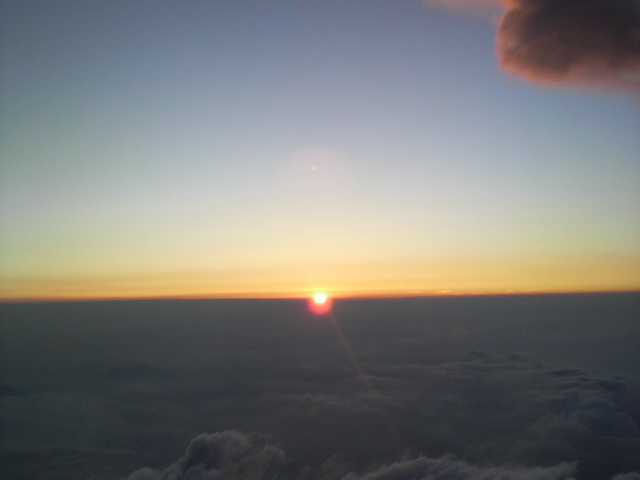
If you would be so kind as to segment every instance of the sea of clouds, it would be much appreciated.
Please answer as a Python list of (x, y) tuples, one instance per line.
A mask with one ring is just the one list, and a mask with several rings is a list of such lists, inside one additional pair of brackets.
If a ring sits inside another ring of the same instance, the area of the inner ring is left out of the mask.
[(304, 302), (149, 302), (4, 306), (2, 368), (0, 470), (5, 478), (126, 479), (258, 479), (527, 479), (628, 480), (640, 478), (640, 411), (638, 295), (614, 296), (396, 300), (336, 303), (332, 317), (316, 317), (306, 312)]

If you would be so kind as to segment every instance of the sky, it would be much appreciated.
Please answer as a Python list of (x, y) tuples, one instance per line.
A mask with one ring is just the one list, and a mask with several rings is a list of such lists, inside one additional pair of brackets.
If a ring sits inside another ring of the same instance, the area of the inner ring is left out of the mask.
[[(635, 2), (577, 2), (526, 1), (368, 0), (131, 2), (127, 1), (5, 1), (0, 1), (0, 296), (4, 299), (194, 296), (305, 296), (321, 290), (333, 296), (640, 290), (640, 142), (638, 12)], [(550, 33), (564, 33), (568, 43), (559, 47)]]

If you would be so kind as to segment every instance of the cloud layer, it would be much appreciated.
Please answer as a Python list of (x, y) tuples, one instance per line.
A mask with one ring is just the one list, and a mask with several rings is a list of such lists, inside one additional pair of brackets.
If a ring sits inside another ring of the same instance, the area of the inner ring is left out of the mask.
[(184, 455), (173, 464), (164, 470), (160, 472), (150, 468), (144, 468), (135, 472), (129, 476), (127, 480), (210, 480), (226, 478), (254, 480), (278, 478), (285, 463), (285, 456), (282, 450), (270, 444), (260, 446), (255, 444), (248, 436), (236, 431), (226, 431), (209, 434), (202, 434), (192, 439)]
[[(367, 368), (375, 391), (368, 393), (345, 387), (330, 395), (325, 393), (336, 378), (316, 379), (321, 392), (314, 393), (306, 383), (309, 372), (296, 374), (288, 385), (273, 379), (267, 380), (269, 392), (243, 405), (245, 411), (254, 411), (260, 403), (276, 424), (295, 426), (295, 432), (275, 428), (272, 433), (277, 438), (292, 439), (306, 451), (323, 452), (321, 458), (302, 458), (306, 455), (286, 440), (294, 454), (286, 455), (281, 447), (259, 441), (238, 431), (199, 435), (192, 440), (185, 454), (164, 470), (142, 469), (131, 475), (127, 480), (194, 480), (232, 478), (268, 478), (319, 480), (331, 479), (358, 480), (494, 480), (532, 480), (599, 479), (634, 480), (640, 465), (636, 452), (640, 449), (640, 434), (637, 387), (626, 378), (572, 368), (550, 368), (521, 354), (500, 358), (481, 351), (472, 351), (457, 360), (431, 365), (398, 362), (389, 366), (379, 357), (385, 353), (370, 346)], [(402, 461), (392, 461), (387, 453), (395, 449), (391, 437), (380, 417), (381, 412), (388, 417), (390, 425), (405, 442), (406, 448)], [(417, 359), (420, 355), (413, 349), (412, 356)]]
[[(184, 455), (173, 464), (161, 471), (150, 468), (143, 468), (131, 474), (126, 480), (219, 480), (226, 479), (259, 480), (304, 478), (358, 480), (565, 480), (573, 480), (576, 469), (575, 461), (544, 467), (482, 466), (470, 464), (449, 455), (434, 459), (423, 456), (383, 466), (365, 473), (350, 472), (345, 475), (341, 474), (342, 464), (329, 460), (317, 472), (307, 467), (301, 472), (293, 472), (286, 464), (286, 456), (280, 448), (270, 444), (258, 445), (247, 435), (238, 431), (225, 431), (208, 434), (202, 434), (192, 439)], [(637, 471), (614, 475), (611, 480), (639, 480), (640, 475)]]
[[(493, 0), (505, 9), (499, 21), (496, 37), (496, 51), (500, 68), (509, 73), (534, 83), (555, 86), (600, 87), (640, 92), (640, 2), (632, 0)], [(467, 8), (487, 5), (492, 0), (427, 0), (428, 3), (441, 4), (456, 8)]]
[[(256, 446), (248, 436), (238, 431), (226, 431), (209, 434), (203, 434), (192, 439), (184, 456), (163, 471), (159, 471), (149, 468), (143, 468), (131, 474), (126, 480), (207, 480), (230, 479), (257, 480), (296, 478), (320, 475), (324, 478), (339, 478), (334, 471), (313, 472), (309, 469), (295, 474), (286, 468), (285, 455), (278, 447), (268, 444), (261, 447)], [(470, 465), (451, 456), (434, 459), (421, 456), (414, 459), (396, 463), (362, 474), (351, 472), (344, 476), (344, 480), (404, 480), (408, 479), (423, 480), (570, 480), (575, 470), (575, 464), (565, 463), (548, 467), (519, 468)]]
[(156, 302), (48, 305), (45, 317), (36, 305), (16, 305), (14, 315), (3, 323), (3, 336), (13, 348), (3, 355), (2, 382), (23, 394), (0, 397), (0, 469), (7, 478), (46, 478), (70, 480), (145, 480), (273, 478), (303, 480), (416, 479), (513, 479), (637, 480), (640, 469), (640, 408), (638, 295), (438, 299), (335, 302), (333, 314), (362, 369), (356, 369), (331, 323), (309, 314), (303, 301)]

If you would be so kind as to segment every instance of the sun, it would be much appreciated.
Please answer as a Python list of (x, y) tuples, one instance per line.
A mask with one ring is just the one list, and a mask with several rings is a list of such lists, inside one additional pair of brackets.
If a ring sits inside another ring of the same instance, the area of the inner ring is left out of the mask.
[(313, 301), (317, 304), (325, 304), (327, 300), (327, 298), (326, 294), (322, 293), (316, 293), (313, 298)]
[(332, 306), (332, 302), (328, 295), (324, 293), (318, 293), (314, 294), (308, 301), (308, 307), (311, 312), (316, 315), (323, 315), (328, 314), (331, 310)]

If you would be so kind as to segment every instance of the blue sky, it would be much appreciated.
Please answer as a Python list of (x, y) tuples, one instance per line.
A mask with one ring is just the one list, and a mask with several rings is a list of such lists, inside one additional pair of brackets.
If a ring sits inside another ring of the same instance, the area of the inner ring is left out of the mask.
[(596, 289), (636, 289), (640, 287), (640, 216), (639, 109), (635, 97), (599, 91), (535, 86), (499, 70), (494, 49), (495, 18), (439, 8), (416, 1), (317, 1), (169, 2), (2, 2), (0, 93), (2, 97), (1, 144), (0, 259), (3, 297), (62, 296), (299, 293), (320, 289), (338, 292), (458, 292)]

